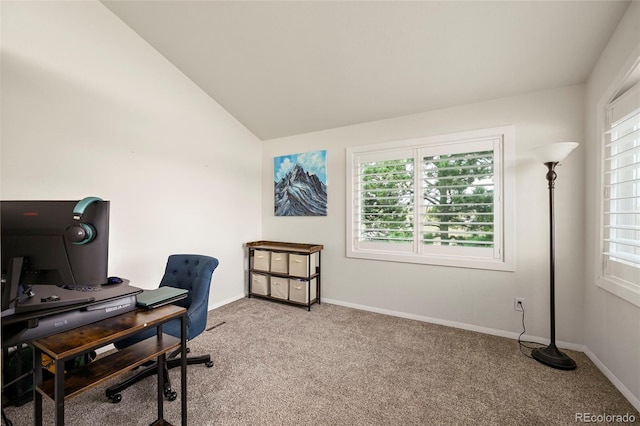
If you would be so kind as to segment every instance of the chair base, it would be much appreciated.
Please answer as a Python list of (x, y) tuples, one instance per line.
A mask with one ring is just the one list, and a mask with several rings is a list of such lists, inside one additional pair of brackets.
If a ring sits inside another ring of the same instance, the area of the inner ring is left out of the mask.
[[(125, 389), (140, 381), (157, 373), (157, 362), (152, 362), (134, 375), (126, 380), (110, 387), (105, 391), (106, 397), (113, 403), (119, 403), (122, 399), (121, 392)], [(165, 362), (165, 366), (163, 373), (164, 394), (167, 400), (172, 401), (177, 398), (177, 393), (171, 389), (171, 386), (168, 373), (169, 369), (180, 367), (183, 359), (174, 357), (179, 353), (179, 350), (170, 355), (170, 357)], [(205, 355), (192, 357), (187, 357), (187, 365), (203, 364), (210, 369), (214, 364), (209, 354)]]

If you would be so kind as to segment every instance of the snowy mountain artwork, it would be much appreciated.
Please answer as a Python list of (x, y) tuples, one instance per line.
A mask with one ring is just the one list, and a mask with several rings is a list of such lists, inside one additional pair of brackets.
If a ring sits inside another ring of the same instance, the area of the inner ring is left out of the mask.
[(326, 150), (274, 157), (274, 210), (275, 216), (327, 216), (326, 159)]

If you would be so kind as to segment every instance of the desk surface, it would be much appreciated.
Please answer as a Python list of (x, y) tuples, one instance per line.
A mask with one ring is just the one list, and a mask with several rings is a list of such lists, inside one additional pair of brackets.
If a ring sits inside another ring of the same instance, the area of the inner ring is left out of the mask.
[(33, 341), (32, 344), (55, 360), (65, 359), (109, 344), (136, 331), (140, 331), (171, 319), (180, 317), (186, 310), (184, 308), (173, 305), (166, 305), (152, 310), (138, 309), (64, 332)]

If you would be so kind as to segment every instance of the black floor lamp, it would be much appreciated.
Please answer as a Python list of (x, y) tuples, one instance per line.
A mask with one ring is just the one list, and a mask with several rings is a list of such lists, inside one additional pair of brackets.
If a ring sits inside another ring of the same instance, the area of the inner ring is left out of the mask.
[(550, 240), (550, 343), (547, 347), (543, 348), (534, 349), (531, 354), (534, 359), (548, 366), (559, 369), (566, 370), (572, 370), (576, 368), (576, 362), (557, 348), (555, 341), (555, 260), (554, 205), (554, 183), (557, 176), (555, 168), (568, 154), (579, 145), (575, 142), (561, 142), (547, 145), (531, 150), (535, 157), (543, 162), (548, 170), (546, 177), (548, 182), (549, 200)]

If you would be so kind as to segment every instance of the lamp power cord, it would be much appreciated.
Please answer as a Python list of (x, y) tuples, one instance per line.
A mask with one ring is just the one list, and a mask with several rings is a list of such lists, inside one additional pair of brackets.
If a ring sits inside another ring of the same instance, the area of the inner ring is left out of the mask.
[[(518, 342), (521, 353), (529, 358), (533, 359), (530, 352), (534, 349), (546, 347), (544, 345), (537, 342), (529, 341), (521, 339), (526, 331), (525, 322), (525, 310), (523, 302), (518, 302), (522, 310), (522, 331), (518, 337), (517, 342)], [(534, 344), (536, 346), (530, 346)], [(525, 351), (527, 348), (528, 352)]]

